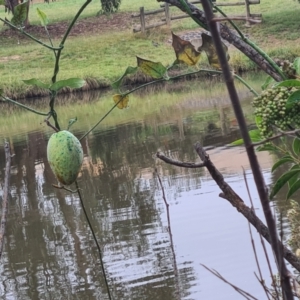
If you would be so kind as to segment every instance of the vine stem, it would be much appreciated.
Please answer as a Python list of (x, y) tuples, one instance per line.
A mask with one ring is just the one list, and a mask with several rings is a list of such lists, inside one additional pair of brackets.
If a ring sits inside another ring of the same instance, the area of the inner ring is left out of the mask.
[(23, 34), (29, 38), (33, 40), (37, 43), (51, 50), (62, 50), (63, 46), (62, 47), (54, 47), (46, 44), (41, 41), (28, 33), (21, 28), (18, 27), (14, 25), (10, 22), (2, 18), (0, 18), (0, 21), (4, 22), (6, 24), (12, 28)]
[(46, 113), (38, 111), (29, 107), (18, 102), (6, 97), (2, 97), (2, 100), (5, 101), (10, 102), (18, 106), (23, 108), (36, 114), (44, 116), (48, 116), (49, 114), (50, 113)]
[(217, 5), (213, 4), (213, 7), (225, 17), (229, 20), (228, 21), (238, 33), (242, 40), (254, 49), (267, 61), (282, 78), (283, 80), (287, 79), (286, 75), (284, 73), (280, 68), (269, 55), (254, 43), (243, 34), (231, 19), (227, 17), (227, 16)]
[[(146, 83), (135, 88), (129, 91), (122, 94), (123, 98), (130, 94), (138, 90), (146, 87), (147, 86), (158, 83), (179, 79), (186, 76), (193, 75), (199, 73), (220, 74), (222, 74), (222, 71), (206, 69), (202, 69), (195, 71), (182, 74), (171, 77), (162, 78), (157, 80)], [(98, 126), (114, 109), (123, 99), (122, 97), (95, 125), (82, 136), (79, 140), (81, 140), (84, 138)], [(249, 90), (251, 92), (256, 96), (258, 96), (258, 93), (244, 80), (239, 76), (235, 74), (232, 74), (233, 76), (246, 86)]]
[[(80, 8), (73, 19), (72, 20), (67, 29), (60, 43), (59, 48), (58, 50), (53, 50), (55, 58), (55, 62), (53, 74), (52, 79), (52, 83), (56, 83), (57, 75), (59, 71), (59, 65), (61, 54), (62, 49), (64, 48), (64, 44), (72, 29), (75, 23), (83, 11), (89, 4), (93, 0), (87, 0)], [(50, 106), (51, 114), (55, 122), (55, 124), (56, 128), (60, 129), (60, 127), (57, 119), (57, 115), (54, 109), (55, 100), (56, 96), (56, 91), (55, 93), (51, 93), (50, 100)]]
[(83, 200), (83, 198), (80, 191), (79, 186), (77, 181), (75, 181), (76, 189), (77, 189), (77, 193), (79, 197), (82, 208), (87, 221), (92, 234), (92, 235), (97, 247), (100, 261), (101, 267), (105, 282), (109, 299), (110, 300), (112, 300), (112, 298), (109, 287), (107, 277), (106, 272), (104, 267), (103, 258), (102, 252), (96, 236), (86, 210)]

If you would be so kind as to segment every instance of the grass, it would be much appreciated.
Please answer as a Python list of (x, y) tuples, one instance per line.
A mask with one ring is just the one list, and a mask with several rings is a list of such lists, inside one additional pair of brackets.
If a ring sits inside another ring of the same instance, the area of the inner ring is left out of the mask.
[[(96, 78), (100, 86), (107, 86), (121, 75), (128, 66), (136, 66), (136, 55), (151, 60), (160, 61), (165, 65), (171, 64), (175, 58), (174, 52), (170, 44), (166, 42), (170, 37), (170, 29), (162, 27), (150, 31), (145, 37), (140, 34), (133, 34), (131, 29), (120, 31), (107, 32), (100, 35), (86, 35), (69, 38), (62, 53), (60, 70), (58, 79), (63, 79), (71, 77), (79, 77), (84, 78), (89, 77)], [(263, 0), (260, 5), (253, 5), (250, 11), (263, 13), (263, 22), (250, 28), (245, 28), (243, 23), (239, 24), (241, 28), (255, 42), (263, 48), (269, 54), (275, 57), (292, 60), (300, 54), (300, 24), (298, 20), (298, 13), (300, 6), (297, 1)], [(0, 39), (0, 78), (1, 86), (7, 95), (14, 96), (23, 96), (30, 93), (32, 88), (23, 84), (21, 80), (36, 77), (45, 82), (50, 82), (54, 64), (54, 58), (52, 52), (28, 40), (22, 40), (20, 45), (17, 45), (17, 39)], [(34, 9), (38, 7), (46, 13), (51, 23), (65, 20), (70, 21), (84, 1), (80, 0), (68, 0), (46, 3), (41, 2), (31, 5), (30, 14), (31, 24), (40, 24)], [(240, 53), (230, 48), (231, 64), (234, 69), (249, 70), (254, 69), (255, 65)], [(172, 22), (172, 29), (175, 33), (185, 30), (194, 30), (198, 27), (190, 18)], [(120, 12), (138, 12), (141, 5), (139, 1), (133, 0), (123, 0)], [(100, 9), (99, 1), (92, 1), (80, 18), (88, 18), (94, 16)], [(145, 10), (159, 8), (159, 3), (150, 0), (145, 6)], [(0, 5), (0, 16), (11, 18), (4, 13), (4, 9)], [(158, 47), (153, 46), (152, 41), (159, 43)], [(54, 40), (55, 44), (59, 44), (59, 40)], [(235, 13), (234, 9), (230, 8), (231, 13)]]

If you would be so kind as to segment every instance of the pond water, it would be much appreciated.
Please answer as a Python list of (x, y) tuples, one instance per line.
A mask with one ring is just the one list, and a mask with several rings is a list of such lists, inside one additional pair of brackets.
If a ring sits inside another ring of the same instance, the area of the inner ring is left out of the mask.
[[(223, 85), (216, 80), (207, 82), (182, 82), (135, 94), (130, 99), (130, 108), (123, 110), (115, 109), (88, 137), (82, 140), (85, 158), (78, 180), (84, 203), (101, 248), (110, 291), (113, 299), (171, 300), (176, 299), (243, 299), (236, 291), (209, 272), (202, 265), (216, 270), (229, 281), (260, 299), (265, 299), (265, 295), (254, 275), (257, 271), (247, 221), (225, 200), (219, 197), (220, 191), (205, 169), (184, 169), (168, 165), (154, 158), (158, 149), (170, 157), (183, 161), (200, 162), (193, 148), (195, 142), (200, 141), (207, 150), (215, 164), (235, 191), (249, 204), (249, 199), (246, 189), (243, 174), (244, 167), (258, 217), (263, 217), (249, 165), (243, 148), (230, 148), (225, 146), (239, 137), (238, 127)], [(108, 299), (107, 292), (96, 246), (84, 215), (78, 196), (52, 187), (56, 182), (46, 159), (46, 145), (51, 132), (40, 117), (5, 104), (1, 109), (0, 155), (1, 177), (3, 181), (5, 163), (2, 142), (5, 138), (10, 141), (14, 154), (12, 166), (11, 191), (7, 229), (7, 237), (0, 267), (0, 294), (2, 299)], [(105, 94), (73, 96), (69, 99), (60, 99), (57, 111), (61, 123), (66, 127), (69, 119), (77, 116), (78, 120), (70, 130), (79, 138), (112, 106), (111, 93)], [(243, 86), (237, 85), (242, 100), (246, 118), (251, 126), (252, 120), (251, 95)], [(267, 183), (273, 182), (270, 170), (273, 158), (263, 151), (258, 156)], [(267, 283), (270, 277), (257, 233), (253, 230), (262, 269)], [(28, 104), (40, 110), (47, 110), (46, 102), (36, 99)], [(171, 233), (168, 229), (168, 215), (157, 173), (161, 179), (169, 209)], [(253, 87), (258, 88), (260, 80), (252, 81)]]

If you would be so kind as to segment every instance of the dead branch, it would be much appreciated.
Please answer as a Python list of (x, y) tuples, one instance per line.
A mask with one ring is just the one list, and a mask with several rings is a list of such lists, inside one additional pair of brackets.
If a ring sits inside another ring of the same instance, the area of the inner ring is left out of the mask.
[(161, 152), (157, 152), (156, 156), (165, 162), (176, 166), (187, 168), (198, 168), (205, 167), (205, 164), (203, 163), (198, 163), (198, 164), (187, 162), (182, 162), (175, 160), (172, 159), (163, 155)]
[[(264, 71), (277, 81), (281, 81), (282, 79), (280, 75), (276, 71), (270, 63), (266, 60), (264, 56), (262, 55), (256, 50), (248, 44), (239, 36), (224, 23), (219, 23), (220, 33), (221, 37), (228, 42), (234, 46), (244, 54), (250, 59), (258, 66)], [(204, 11), (200, 10), (196, 6), (189, 2), (186, 3), (191, 12), (194, 19), (203, 24), (205, 29), (208, 29), (208, 21), (205, 15)], [(186, 12), (185, 8), (182, 4), (180, 0), (156, 0), (159, 2), (164, 2), (168, 3), (177, 7), (184, 12)]]
[[(247, 206), (244, 202), (225, 181), (223, 176), (214, 165), (211, 161), (208, 155), (202, 147), (198, 143), (196, 146), (196, 150), (202, 161), (205, 166), (214, 180), (223, 192), (219, 196), (229, 201), (231, 205), (237, 209), (256, 229), (261, 236), (269, 243), (271, 242), (269, 231), (265, 224), (257, 217), (253, 209)], [(300, 271), (300, 261), (298, 257), (291, 251), (280, 242), (279, 243), (283, 250), (283, 256), (296, 270)], [(171, 164), (172, 159), (167, 158), (161, 153), (159, 153), (159, 157), (157, 153), (157, 157), (161, 159), (164, 158), (164, 161), (168, 161), (169, 164)], [(183, 165), (187, 163), (183, 163)], [(177, 166), (177, 164), (174, 165)]]
[(10, 179), (11, 159), (10, 149), (8, 141), (7, 143), (6, 141), (4, 146), (6, 161), (5, 176), (3, 193), (2, 206), (2, 214), (0, 228), (0, 260), (2, 255), (3, 249), (5, 232), (6, 230), (6, 226), (8, 210), (8, 199), (9, 195)]

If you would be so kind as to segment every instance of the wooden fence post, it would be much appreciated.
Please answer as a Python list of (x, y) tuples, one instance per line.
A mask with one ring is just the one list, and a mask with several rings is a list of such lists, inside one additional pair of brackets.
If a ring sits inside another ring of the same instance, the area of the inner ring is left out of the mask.
[(250, 7), (249, 0), (245, 0), (246, 14), (246, 24), (244, 24), (248, 27), (252, 26), (251, 25), (249, 20), (251, 16), (250, 11)]
[(171, 23), (170, 13), (169, 6), (169, 4), (165, 2), (165, 11), (166, 23), (169, 27)]
[(144, 7), (140, 7), (140, 14), (141, 28), (141, 32), (144, 33), (145, 33), (145, 20)]

